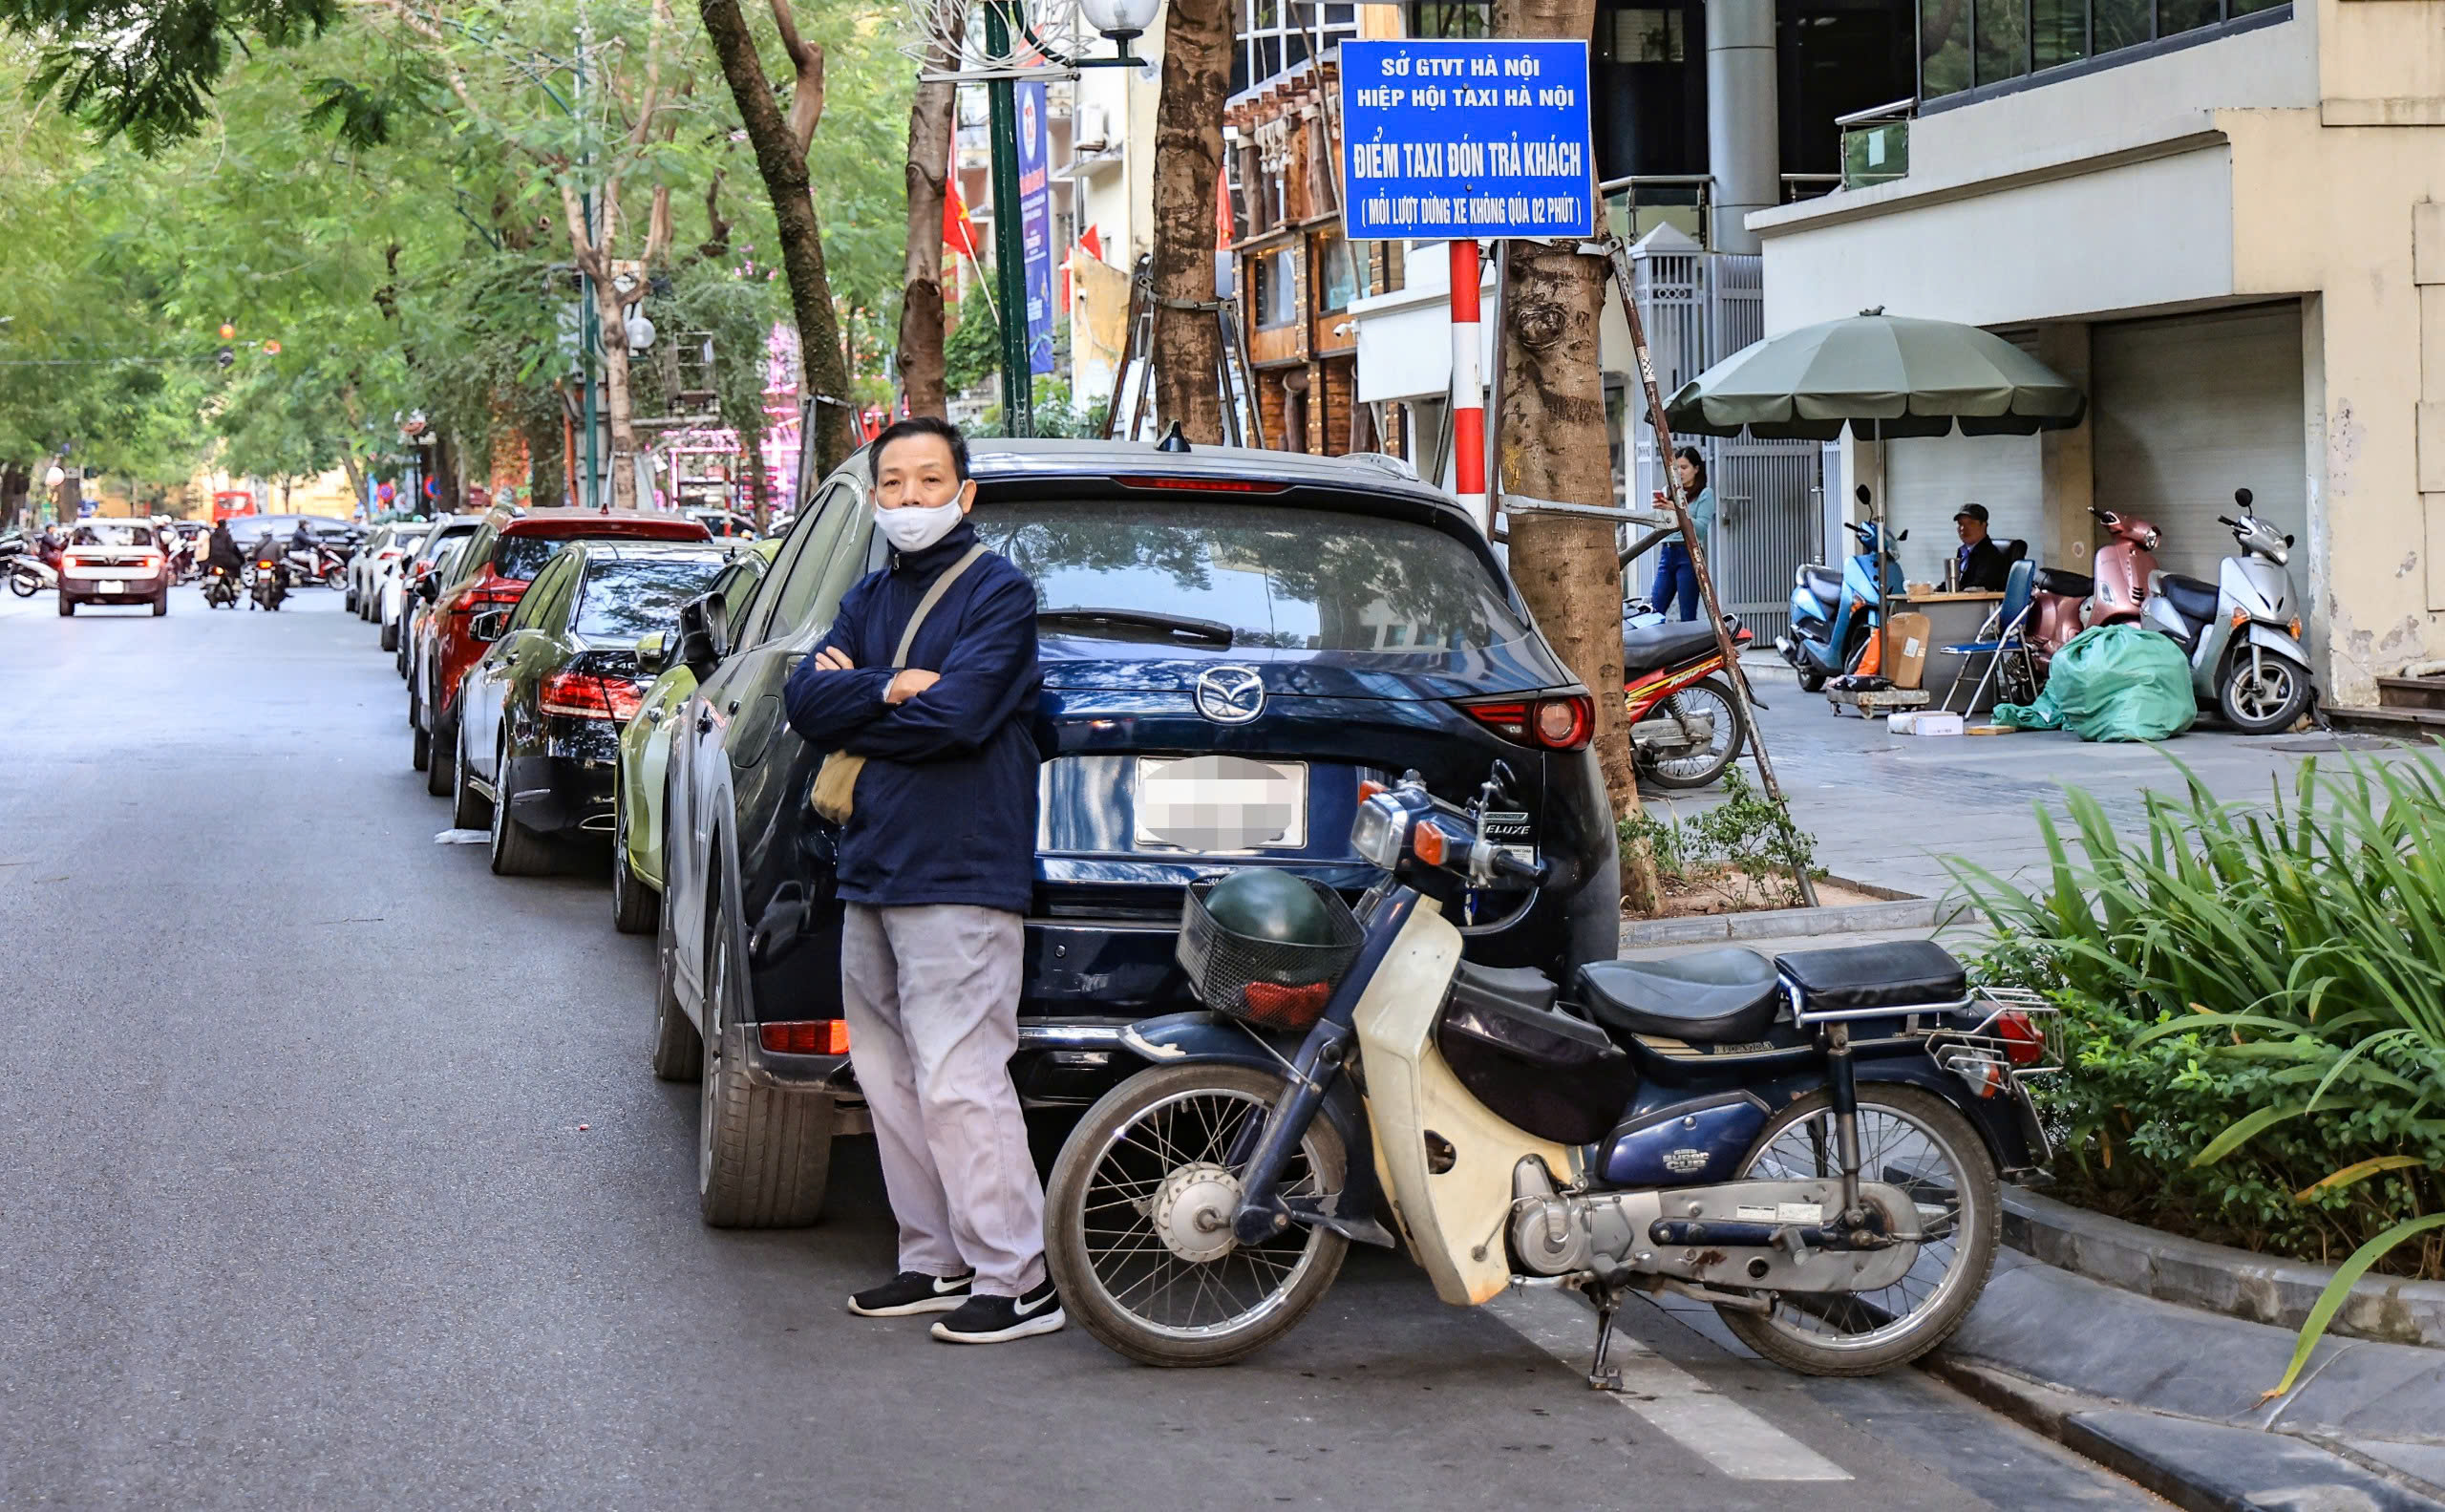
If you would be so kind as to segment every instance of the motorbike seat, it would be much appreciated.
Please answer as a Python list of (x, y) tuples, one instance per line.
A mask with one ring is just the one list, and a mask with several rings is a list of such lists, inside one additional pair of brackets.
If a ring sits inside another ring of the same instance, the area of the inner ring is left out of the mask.
[(1474, 998), (1513, 1009), (1534, 1012), (1551, 1012), (1558, 990), (1555, 983), (1541, 971), (1534, 968), (1492, 968), (1465, 961), (1458, 963), (1453, 990), (1456, 995)]
[(2032, 584), (2033, 591), (2081, 599), (2089, 598), (2094, 593), (2094, 580), (2090, 577), (2059, 568), (2039, 568), (2033, 576)]
[(1775, 957), (1775, 968), (1797, 989), (1801, 1012), (1812, 1013), (1849, 1012), (1953, 1003), (1967, 996), (1966, 971), (1959, 962), (1933, 940), (1907, 940), (1842, 948), (1785, 953)]
[(1781, 1001), (1775, 966), (1753, 950), (1732, 946), (1653, 961), (1599, 961), (1582, 966), (1573, 980), (1573, 998), (1605, 1028), (1636, 1034), (1655, 1034), (1691, 1043), (1745, 1042), (1760, 1039), (1775, 1018)]
[(1801, 568), (1802, 579), (1811, 593), (1830, 608), (1839, 605), (1843, 578), (1839, 568), (1820, 564), (1804, 564)]
[(1684, 623), (1669, 623), (1626, 631), (1624, 635), (1624, 664), (1626, 677), (1633, 677), (1709, 654), (1715, 649), (1714, 631), (1704, 620)]
[(2158, 579), (2157, 590), (2185, 621), (2195, 626), (2214, 618), (2220, 595), (2216, 586), (2198, 579), (2172, 573), (2163, 573)]

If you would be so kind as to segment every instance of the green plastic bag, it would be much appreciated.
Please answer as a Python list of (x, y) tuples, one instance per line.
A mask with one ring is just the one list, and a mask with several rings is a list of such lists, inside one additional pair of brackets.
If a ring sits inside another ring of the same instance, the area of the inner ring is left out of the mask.
[(1998, 704), (1992, 712), (1998, 722), (2024, 729), (2068, 729), (2086, 741), (2158, 741), (2187, 731), (2198, 715), (2189, 665), (2180, 648), (2165, 634), (2133, 624), (2094, 627), (2074, 638), (2052, 656), (2046, 686), (2031, 705)]

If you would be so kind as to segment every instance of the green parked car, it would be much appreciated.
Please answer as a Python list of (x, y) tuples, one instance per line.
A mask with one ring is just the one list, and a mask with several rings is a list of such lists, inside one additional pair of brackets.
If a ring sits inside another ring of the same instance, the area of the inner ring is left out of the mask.
[[(659, 923), (659, 892), (663, 883), (663, 799), (671, 720), (698, 685), (686, 665), (674, 664), (660, 671), (619, 737), (614, 795), (613, 899), (616, 927), (624, 933), (651, 933)], [(777, 535), (743, 549), (716, 576), (708, 594), (723, 604), (725, 624), (738, 624), (782, 541)], [(676, 636), (667, 631), (646, 635), (638, 643), (639, 661), (646, 670), (660, 667)]]

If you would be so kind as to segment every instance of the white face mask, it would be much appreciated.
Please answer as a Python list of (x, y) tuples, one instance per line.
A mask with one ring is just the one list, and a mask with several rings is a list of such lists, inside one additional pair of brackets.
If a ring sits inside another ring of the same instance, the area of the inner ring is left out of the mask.
[(956, 498), (932, 507), (911, 505), (895, 508), (877, 507), (874, 511), (876, 522), (895, 548), (904, 553), (919, 551), (940, 541), (961, 522), (964, 513), (960, 500)]

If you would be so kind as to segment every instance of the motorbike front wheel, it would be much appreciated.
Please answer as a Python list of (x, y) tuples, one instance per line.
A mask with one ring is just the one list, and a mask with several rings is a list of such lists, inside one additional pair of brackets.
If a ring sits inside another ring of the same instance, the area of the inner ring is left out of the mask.
[(11, 571), (8, 576), (8, 586), (17, 597), (31, 597), (43, 586), (40, 577), (32, 571), (19, 569)]
[[(1729, 1329), (1758, 1354), (1803, 1374), (1853, 1376), (1877, 1374), (1919, 1358), (1955, 1331), (1987, 1283), (2000, 1237), (2000, 1188), (1996, 1167), (1981, 1137), (1959, 1111), (1932, 1094), (1910, 1087), (1867, 1082), (1857, 1091), (1861, 1180), (1899, 1186), (1913, 1195), (1918, 1230), (1924, 1235), (1911, 1269), (1890, 1288), (1860, 1293), (1756, 1293), (1771, 1305), (1764, 1313), (1720, 1305), (1717, 1311)], [(1742, 1165), (1739, 1179), (1811, 1180), (1839, 1175), (1836, 1119), (1822, 1090), (1793, 1102), (1770, 1120)]]
[[(1103, 1344), (1135, 1361), (1160, 1367), (1213, 1366), (1241, 1360), (1288, 1331), (1329, 1289), (1346, 1255), (1348, 1240), (1325, 1228), (1297, 1225), (1262, 1246), (1241, 1245), (1230, 1226), (1242, 1191), (1238, 1167), (1256, 1127), (1286, 1089), (1281, 1077), (1243, 1066), (1198, 1065), (1149, 1070), (1128, 1079), (1098, 1101), (1074, 1130), (1055, 1163), (1047, 1193), (1047, 1260), (1065, 1310)], [(1347, 1153), (1331, 1122), (1320, 1114), (1312, 1122), (1277, 1188), (1286, 1198), (1324, 1199), (1343, 1190)]]
[(2219, 688), (2218, 704), (2223, 720), (2243, 735), (2278, 735), (2291, 728), (2306, 711), (2312, 692), (2307, 671), (2280, 656), (2264, 653), (2254, 658), (2246, 646), (2234, 651)]

